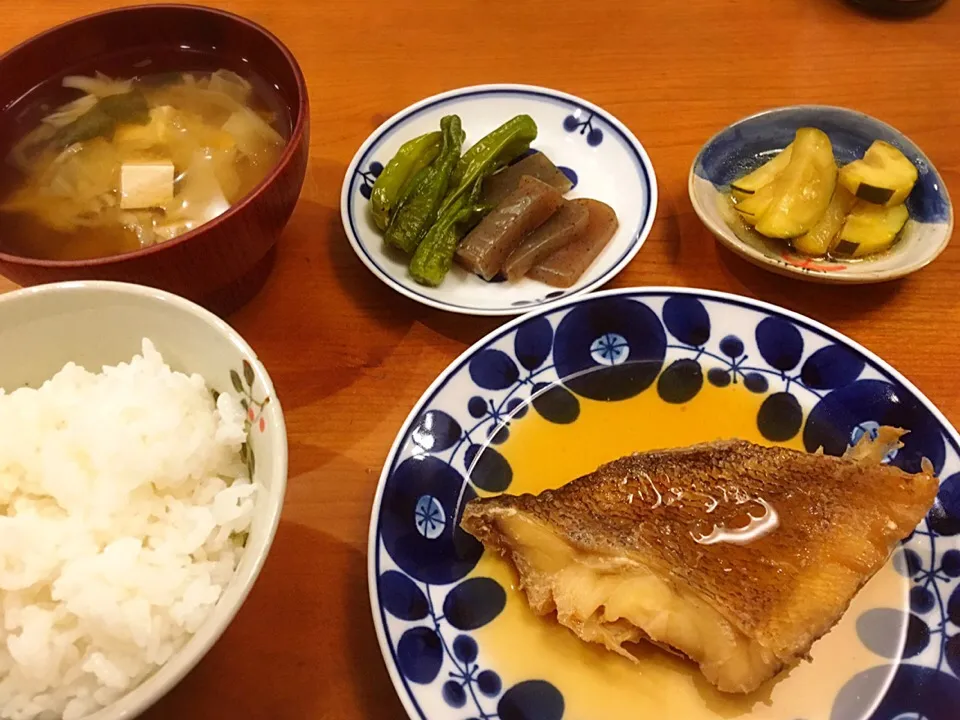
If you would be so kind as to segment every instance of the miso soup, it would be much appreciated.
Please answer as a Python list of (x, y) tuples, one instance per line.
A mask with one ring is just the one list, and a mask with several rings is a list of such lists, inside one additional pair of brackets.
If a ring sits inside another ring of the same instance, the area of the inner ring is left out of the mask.
[(48, 111), (16, 142), (8, 154), (2, 175), (10, 177), (0, 198), (0, 250), (22, 256), (55, 260), (85, 259), (123, 253), (168, 241), (217, 217), (251, 191), (277, 163), (289, 136), (289, 122), (268, 84), (223, 68), (213, 71), (144, 74), (123, 79), (102, 74), (65, 76), (61, 84), (77, 97), (55, 108), (47, 102)]

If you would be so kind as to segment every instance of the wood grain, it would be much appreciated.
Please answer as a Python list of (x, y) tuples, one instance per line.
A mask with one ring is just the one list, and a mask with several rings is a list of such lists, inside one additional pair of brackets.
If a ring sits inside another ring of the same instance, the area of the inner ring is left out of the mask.
[[(722, 250), (694, 215), (686, 194), (687, 173), (697, 148), (714, 132), (741, 116), (778, 105), (811, 102), (851, 106), (889, 122), (913, 138), (939, 168), (955, 198), (960, 196), (960, 100), (953, 81), (960, 72), (960, 1), (952, 0), (933, 16), (912, 23), (868, 19), (838, 0), (700, 0), (696, 3), (599, 0), (587, 3), (420, 0), (408, 3), (372, 2), (213, 0), (209, 3), (262, 22), (290, 46), (308, 79), (312, 113), (311, 159), (303, 195), (279, 246), (277, 265), (263, 292), (231, 321), (257, 350), (273, 377), (286, 412), (291, 451), (289, 489), (281, 527), (262, 576), (231, 628), (196, 670), (146, 717), (392, 720), (404, 717), (381, 662), (368, 608), (365, 559), (370, 505), (385, 455), (408, 411), (433, 378), (462, 350), (499, 324), (498, 320), (462, 318), (423, 308), (387, 290), (354, 256), (341, 229), (338, 205), (343, 172), (359, 144), (384, 118), (426, 95), (468, 84), (507, 81), (541, 84), (584, 96), (620, 117), (644, 143), (657, 170), (661, 200), (654, 229), (638, 257), (610, 286), (653, 285), (693, 286), (734, 292), (784, 305), (845, 332), (902, 370), (954, 423), (960, 421), (960, 381), (956, 335), (960, 319), (960, 245), (954, 242), (932, 266), (902, 281), (867, 287), (822, 287), (771, 275)], [(90, 0), (50, 0), (24, 12), (0, 12), (0, 46), (10, 46), (51, 25), (105, 6)]]

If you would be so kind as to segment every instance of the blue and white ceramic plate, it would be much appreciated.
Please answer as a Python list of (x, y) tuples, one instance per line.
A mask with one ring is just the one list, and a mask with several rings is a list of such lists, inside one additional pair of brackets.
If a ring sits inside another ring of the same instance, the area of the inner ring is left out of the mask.
[[(363, 143), (347, 169), (341, 193), (341, 217), (348, 239), (359, 257), (376, 276), (399, 292), (419, 302), (447, 311), (476, 315), (514, 315), (555, 304), (559, 300), (590, 291), (612, 278), (628, 264), (643, 244), (652, 226), (657, 206), (657, 185), (654, 169), (642, 145), (622, 123), (602, 109), (578, 97), (543, 87), (505, 84), (468, 87), (433, 96), (406, 108), (385, 122)], [(510, 118), (523, 113), (531, 115), (538, 125), (538, 137), (532, 147), (545, 153), (575, 184), (568, 197), (592, 197), (611, 205), (619, 219), (619, 229), (606, 248), (572, 288), (561, 290), (527, 279), (514, 283), (489, 283), (455, 265), (439, 288), (421, 287), (408, 274), (405, 258), (385, 250), (382, 235), (373, 222), (368, 207), (371, 188), (383, 167), (406, 140), (438, 128), (442, 115), (459, 114), (466, 136), (465, 149)]]
[[(410, 414), (388, 456), (373, 507), (369, 540), (369, 585), (374, 621), (387, 667), (410, 718), (422, 720), (631, 720), (638, 718), (813, 720), (944, 720), (958, 717), (960, 688), (960, 437), (935, 407), (893, 368), (848, 338), (809, 319), (765, 303), (711, 291), (653, 288), (610, 291), (571, 300), (513, 321), (477, 343), (439, 376)], [(734, 436), (836, 454), (883, 424), (907, 428), (903, 447), (886, 461), (917, 472), (922, 458), (930, 459), (942, 481), (938, 499), (925, 520), (859, 594), (837, 626), (813, 646), (812, 657), (748, 696), (723, 695), (704, 682), (693, 665), (650, 646), (638, 665), (578, 639), (550, 619), (533, 616), (507, 566), (458, 528), (463, 505), (474, 497), (505, 492), (534, 492), (564, 483), (626, 453)]]
[[(763, 112), (730, 125), (708, 141), (697, 156), (690, 171), (688, 187), (692, 204), (699, 217), (723, 244), (752, 263), (775, 272), (824, 283), (868, 283), (894, 279), (919, 270), (934, 260), (943, 250), (951, 238), (953, 227), (953, 208), (942, 179), (930, 161), (914, 143), (896, 129), (868, 115), (844, 108), (825, 106), (791, 106)], [(795, 254), (785, 242), (768, 239), (734, 220), (732, 208), (727, 200), (730, 182), (763, 163), (792, 142), (796, 131), (804, 126), (821, 128), (830, 138), (839, 165), (861, 158), (873, 140), (883, 140), (899, 148), (918, 167), (919, 179), (907, 201), (910, 217), (900, 237), (890, 250), (873, 257), (856, 260), (817, 259)]]

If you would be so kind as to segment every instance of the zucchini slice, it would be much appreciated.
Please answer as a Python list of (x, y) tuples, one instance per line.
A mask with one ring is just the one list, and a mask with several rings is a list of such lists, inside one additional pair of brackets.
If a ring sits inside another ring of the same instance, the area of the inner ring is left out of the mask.
[(885, 142), (878, 140), (873, 143), (862, 158), (845, 166), (839, 171), (839, 182), (859, 199), (872, 203), (889, 207), (903, 203), (911, 192), (918, 178), (918, 171), (911, 161), (897, 148)]
[(848, 216), (840, 233), (838, 241), (832, 252), (837, 256), (862, 257), (880, 252), (891, 246), (909, 218), (909, 213), (906, 207), (902, 204), (891, 207), (884, 207), (861, 200), (856, 203)]
[(751, 195), (772, 182), (788, 165), (792, 154), (793, 142), (776, 156), (745, 176), (731, 183), (731, 189), (736, 197), (738, 192), (743, 195)]
[(734, 206), (744, 221), (751, 226), (756, 224), (759, 220), (769, 208), (774, 196), (774, 186), (771, 184), (763, 187), (753, 194), (747, 196), (741, 200), (736, 200)]
[(837, 180), (837, 168), (829, 138), (823, 131), (815, 128), (801, 128), (796, 134), (789, 164), (773, 183), (773, 198), (768, 209), (756, 224), (756, 230), (767, 237), (785, 239), (795, 238), (809, 231), (823, 217), (833, 195)]
[(856, 198), (842, 186), (838, 185), (823, 217), (807, 232), (791, 241), (795, 250), (802, 254), (812, 256), (822, 256), (830, 252), (839, 240), (839, 234), (844, 225), (848, 215), (856, 202)]

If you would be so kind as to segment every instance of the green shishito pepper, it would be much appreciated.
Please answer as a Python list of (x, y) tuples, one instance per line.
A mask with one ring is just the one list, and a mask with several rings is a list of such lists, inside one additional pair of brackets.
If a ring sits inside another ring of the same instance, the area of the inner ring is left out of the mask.
[(451, 266), (456, 249), (464, 235), (492, 208), (478, 203), (482, 182), (482, 178), (475, 185), (469, 194), (460, 196), (456, 203), (440, 216), (418, 247), (411, 261), (409, 268), (410, 274), (418, 283), (433, 287), (440, 285)]
[(387, 229), (394, 209), (403, 197), (405, 189), (409, 189), (419, 172), (430, 165), (441, 152), (442, 136), (441, 131), (434, 131), (408, 141), (402, 145), (392, 159), (388, 162), (374, 184), (371, 195), (371, 210), (376, 225), (382, 231)]
[(448, 190), (451, 175), (460, 155), (463, 137), (460, 118), (452, 114), (441, 119), (442, 146), (439, 156), (432, 164), (420, 171), (414, 179), (408, 195), (401, 202), (388, 226), (384, 237), (387, 243), (407, 253), (412, 253), (438, 217), (438, 211)]
[(537, 137), (537, 126), (529, 115), (520, 115), (505, 123), (482, 139), (463, 155), (453, 173), (451, 188), (443, 202), (436, 222), (418, 247), (409, 268), (412, 277), (419, 283), (434, 287), (440, 284), (451, 267), (456, 248), (464, 235), (492, 208), (479, 205), (478, 200), (483, 180), (528, 150), (530, 143)]
[(459, 161), (453, 172), (450, 183), (452, 189), (445, 199), (440, 211), (441, 215), (456, 202), (458, 198), (473, 188), (477, 180), (492, 174), (526, 152), (537, 136), (538, 130), (536, 123), (529, 115), (518, 115), (505, 123), (480, 140), (467, 151)]

